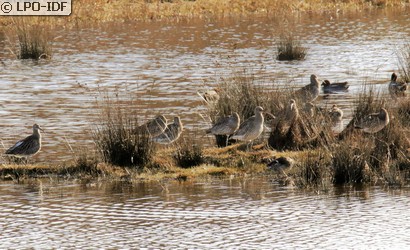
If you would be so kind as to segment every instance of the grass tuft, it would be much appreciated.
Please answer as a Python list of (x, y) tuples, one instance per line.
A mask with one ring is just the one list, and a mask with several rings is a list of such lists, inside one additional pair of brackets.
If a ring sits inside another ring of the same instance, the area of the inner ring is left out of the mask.
[(301, 42), (295, 39), (295, 38), (292, 34), (288, 34), (286, 35), (282, 35), (278, 44), (277, 49), (277, 55), (276, 59), (282, 61), (301, 60), (305, 58), (307, 51), (307, 49), (301, 45)]
[(189, 168), (193, 167), (198, 166), (204, 163), (204, 157), (203, 153), (202, 148), (199, 144), (194, 144), (191, 142), (184, 141), (183, 144), (178, 146), (175, 155), (174, 153), (174, 158), (178, 166), (182, 168)]
[[(266, 91), (261, 85), (257, 83), (254, 76), (249, 74), (245, 72), (235, 72), (232, 76), (221, 78), (218, 87), (218, 91), (219, 97), (218, 101), (213, 104), (208, 106), (208, 115), (213, 125), (222, 117), (230, 115), (234, 112), (238, 113), (242, 122), (246, 119), (254, 115), (254, 110), (256, 106), (261, 106), (265, 109), (268, 105), (269, 101), (269, 97), (266, 93)], [(225, 147), (226, 140), (226, 136), (217, 135), (216, 138), (217, 145), (220, 147)]]
[(366, 142), (359, 143), (352, 149), (352, 142), (345, 141), (341, 143), (335, 147), (332, 151), (333, 183), (336, 184), (353, 184), (362, 183), (370, 181), (371, 177), (371, 171), (369, 166), (367, 162), (370, 158), (370, 148)]
[(18, 59), (32, 59), (36, 60), (43, 59), (47, 59), (51, 58), (52, 54), (52, 41), (51, 32), (47, 29), (48, 26), (37, 23), (34, 20), (26, 21), (26, 19), (20, 19), (13, 22), (13, 30), (17, 37), (18, 46), (13, 53), (15, 54)]
[(298, 169), (295, 173), (295, 185), (300, 188), (305, 188), (310, 187), (322, 189), (329, 189), (331, 182), (331, 172), (329, 166), (329, 160), (327, 156), (324, 151), (320, 150), (316, 152), (312, 151), (307, 153), (307, 154), (297, 167)]
[(93, 137), (98, 149), (102, 156), (104, 161), (111, 164), (119, 166), (133, 166), (141, 168), (151, 163), (155, 150), (155, 146), (146, 132), (135, 133), (135, 128), (138, 127), (138, 123), (137, 114), (130, 112), (133, 102), (124, 105), (124, 103), (117, 95), (116, 99), (112, 100), (108, 97), (105, 97), (101, 110), (100, 120), (93, 130)]

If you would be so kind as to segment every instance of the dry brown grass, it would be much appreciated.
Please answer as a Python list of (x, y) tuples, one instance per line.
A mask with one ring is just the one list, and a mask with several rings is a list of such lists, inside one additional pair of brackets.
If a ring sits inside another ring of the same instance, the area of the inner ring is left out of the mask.
[(403, 80), (407, 83), (410, 83), (410, 43), (406, 43), (402, 48), (401, 47), (397, 53), (397, 59), (398, 57), (400, 75), (402, 79)]
[(135, 130), (140, 124), (138, 123), (139, 117), (135, 103), (132, 98), (125, 100), (117, 94), (113, 98), (106, 94), (99, 106), (100, 113), (99, 120), (94, 127), (93, 132), (93, 138), (99, 152), (105, 162), (115, 165), (122, 166), (132, 166), (138, 168), (143, 168), (151, 163), (156, 148), (154, 144), (150, 139), (148, 134), (145, 130), (136, 134)]
[(277, 46), (277, 60), (283, 61), (300, 60), (304, 59), (306, 55), (307, 51), (307, 49), (306, 48), (302, 46), (301, 42), (296, 39), (292, 34), (285, 34), (280, 37), (280, 40)]
[[(345, 11), (354, 11), (367, 9), (391, 7), (399, 8), (406, 6), (407, 1), (403, 0), (376, 0), (364, 1), (350, 0), (340, 1), (328, 0), (324, 1), (314, 0), (308, 0), (304, 1), (294, 0), (285, 1), (277, 0), (262, 0), (258, 1), (250, 0), (207, 0), (185, 1), (186, 0), (163, 1), (151, 0), (153, 1), (141, 0), (130, 1), (126, 0), (108, 1), (99, 0), (95, 1), (85, 0), (73, 1), (72, 14), (67, 17), (47, 17), (48, 22), (53, 25), (64, 26), (92, 25), (100, 23), (110, 22), (145, 21), (169, 19), (176, 20), (186, 20), (192, 18), (204, 18), (255, 15), (274, 16), (303, 12), (313, 12), (317, 13), (340, 10)], [(4, 25), (10, 24), (11, 17), (0, 16), (0, 22)]]
[(289, 13), (303, 11), (312, 11), (317, 12), (340, 9), (347, 10), (360, 10), (368, 8), (393, 6), (396, 7), (403, 6), (406, 1), (400, 0), (383, 0), (361, 1), (354, 0), (338, 1), (329, 0), (325, 1), (313, 0), (302, 1), (294, 0), (287, 1), (275, 0), (262, 0), (258, 1), (250, 0), (199, 0), (193, 1), (175, 0), (171, 3), (166, 1), (153, 1), (139, 0), (131, 2), (126, 0), (110, 1), (84, 1), (74, 1), (72, 19), (79, 21), (87, 20), (92, 21), (98, 20), (103, 21), (155, 20), (171, 18), (174, 19), (187, 19), (195, 17), (207, 17), (214, 16), (221, 17), (247, 15), (251, 14), (270, 15), (277, 15), (284, 12)]
[(52, 46), (53, 38), (51, 30), (49, 25), (44, 24), (44, 19), (39, 18), (35, 17), (26, 17), (17, 19), (19, 18), (12, 19), (12, 23), (6, 30), (8, 41), (10, 51), (19, 59), (47, 59), (51, 58), (52, 54)]
[[(410, 154), (407, 152), (410, 146), (408, 124), (408, 117), (410, 113), (410, 106), (408, 100), (402, 99), (396, 102), (390, 102), (371, 89), (361, 94), (357, 102), (353, 120), (350, 122), (340, 138), (341, 139), (331, 150), (333, 157), (335, 172), (334, 182), (338, 184), (370, 182), (387, 183), (390, 185), (403, 185), (404, 176), (408, 175), (410, 167)], [(355, 120), (367, 114), (379, 112), (381, 107), (386, 107), (389, 113), (390, 119), (390, 123), (382, 130), (374, 134), (368, 134), (355, 130), (354, 125)], [(399, 169), (404, 171), (397, 171)]]

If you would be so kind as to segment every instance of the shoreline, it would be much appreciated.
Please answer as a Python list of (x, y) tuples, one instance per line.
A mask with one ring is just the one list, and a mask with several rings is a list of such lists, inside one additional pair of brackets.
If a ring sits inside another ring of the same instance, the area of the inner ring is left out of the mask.
[[(158, 151), (154, 158), (153, 166), (140, 169), (133, 167), (122, 167), (100, 162), (81, 160), (71, 164), (54, 165), (30, 164), (26, 165), (4, 164), (0, 166), (0, 183), (12, 181), (16, 183), (24, 183), (42, 179), (70, 181), (123, 181), (133, 183), (149, 182), (176, 181), (182, 182), (214, 177), (227, 178), (250, 178), (262, 175), (271, 177), (273, 182), (277, 182), (279, 185), (292, 187), (302, 190), (328, 190), (340, 186), (364, 185), (371, 186), (384, 186), (398, 188), (408, 186), (410, 180), (405, 172), (397, 170), (396, 175), (392, 177), (391, 172), (383, 173), (368, 169), (363, 171), (366, 181), (360, 182), (337, 183), (334, 177), (331, 155), (325, 155), (319, 150), (315, 149), (284, 151), (278, 151), (267, 149), (265, 144), (255, 145), (253, 151), (249, 152), (244, 151), (244, 144), (237, 144), (222, 148), (210, 148), (204, 149), (204, 162), (196, 166), (184, 168), (175, 165), (173, 155), (175, 151), (168, 149)], [(273, 158), (283, 156), (292, 158), (298, 163), (285, 175), (267, 169), (267, 163)]]

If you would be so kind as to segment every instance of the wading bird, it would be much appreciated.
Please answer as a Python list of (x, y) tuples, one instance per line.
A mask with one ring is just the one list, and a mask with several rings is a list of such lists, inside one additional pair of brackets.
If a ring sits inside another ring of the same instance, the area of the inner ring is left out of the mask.
[(394, 96), (404, 96), (406, 93), (407, 88), (407, 84), (404, 82), (398, 82), (397, 79), (397, 75), (394, 73), (392, 73), (391, 80), (389, 84), (389, 93)]
[(160, 144), (169, 144), (175, 141), (179, 138), (182, 133), (183, 129), (183, 126), (181, 121), (179, 117), (177, 116), (178, 117), (174, 117), (174, 122), (170, 124), (168, 124), (166, 130), (165, 128), (164, 132), (157, 136), (151, 139), (153, 141)]
[(137, 132), (142, 133), (149, 133), (147, 134), (151, 137), (155, 137), (163, 133), (167, 126), (167, 122), (166, 118), (162, 115), (158, 115), (153, 119), (140, 126), (137, 128)]
[(303, 103), (307, 102), (311, 102), (315, 100), (319, 95), (320, 89), (320, 84), (316, 75), (312, 74), (310, 78), (310, 84), (307, 85), (296, 91), (296, 95)]
[(389, 122), (389, 115), (386, 109), (382, 108), (381, 109), (379, 113), (370, 114), (359, 119), (359, 121), (354, 124), (356, 129), (360, 129), (367, 133), (376, 133), (384, 128)]
[(280, 172), (286, 176), (287, 176), (285, 172), (285, 171), (289, 171), (294, 166), (295, 162), (292, 158), (288, 157), (282, 157), (284, 156), (277, 158), (272, 160), (272, 161), (267, 164), (268, 169)]
[(259, 106), (257, 106), (254, 111), (255, 115), (249, 118), (242, 123), (239, 128), (233, 135), (231, 138), (234, 139), (248, 142), (247, 146), (247, 150), (249, 150), (249, 147), (253, 142), (263, 131), (264, 118), (263, 113), (263, 108)]
[(234, 112), (232, 115), (224, 117), (218, 120), (210, 129), (206, 130), (206, 134), (221, 135), (226, 135), (226, 146), (228, 145), (228, 141), (229, 137), (227, 136), (231, 135), (238, 130), (240, 123), (240, 118), (238, 114), (239, 113)]
[(33, 134), (19, 141), (13, 146), (6, 150), (5, 154), (13, 156), (19, 158), (27, 158), (34, 155), (40, 151), (41, 147), (41, 135), (40, 131), (43, 131), (41, 127), (37, 124), (33, 124)]

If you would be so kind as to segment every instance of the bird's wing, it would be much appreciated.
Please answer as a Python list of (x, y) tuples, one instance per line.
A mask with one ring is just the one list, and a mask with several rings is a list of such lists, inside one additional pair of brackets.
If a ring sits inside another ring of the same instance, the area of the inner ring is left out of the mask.
[(231, 117), (229, 116), (227, 117), (223, 117), (217, 120), (217, 122), (212, 126), (214, 127), (221, 126), (219, 125), (228, 123)]
[(250, 129), (251, 131), (252, 127), (251, 125), (254, 121), (256, 119), (255, 116), (253, 116), (249, 118), (242, 123), (239, 128), (235, 133), (235, 135), (241, 135), (246, 134)]
[(40, 145), (39, 144), (38, 140), (34, 140), (36, 139), (32, 137), (34, 136), (30, 136), (26, 138), (17, 142), (17, 143), (6, 151), (5, 154), (23, 154), (27, 155), (32, 154), (38, 151)]
[(369, 124), (373, 124), (378, 118), (378, 113), (376, 114), (372, 114), (367, 116), (362, 119), (357, 123), (355, 125), (356, 128), (362, 128), (368, 126)]

